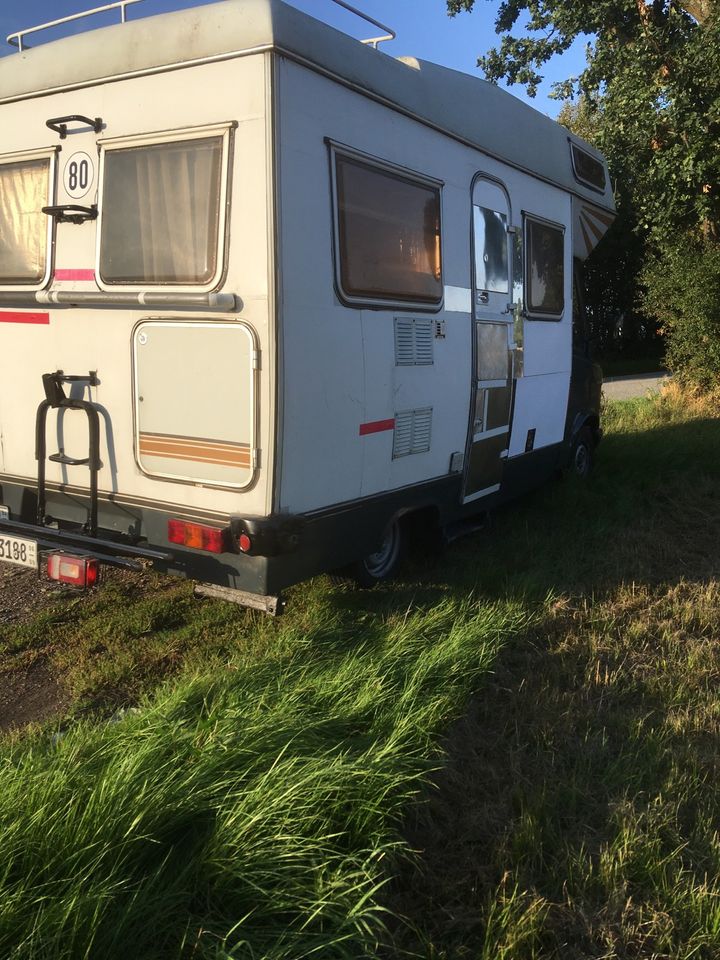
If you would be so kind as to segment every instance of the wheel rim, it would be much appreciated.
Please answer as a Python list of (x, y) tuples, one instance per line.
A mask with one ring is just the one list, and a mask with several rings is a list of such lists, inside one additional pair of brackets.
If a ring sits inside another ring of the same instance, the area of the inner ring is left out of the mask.
[(379, 579), (386, 575), (393, 568), (399, 551), (400, 541), (400, 534), (398, 522), (394, 522), (388, 529), (378, 550), (368, 555), (363, 562), (368, 573), (373, 577)]
[(590, 459), (589, 449), (585, 443), (579, 443), (575, 449), (574, 466), (576, 474), (581, 477), (585, 477), (589, 471)]

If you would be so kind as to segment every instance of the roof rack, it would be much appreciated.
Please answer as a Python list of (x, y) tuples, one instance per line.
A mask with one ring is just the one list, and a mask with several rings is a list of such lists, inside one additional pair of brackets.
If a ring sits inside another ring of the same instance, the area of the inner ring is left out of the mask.
[(121, 22), (123, 23), (127, 21), (126, 7), (143, 1), (141, 0), (115, 0), (117, 1), (102, 6), (90, 9), (16, 32), (7, 36), (7, 42), (11, 45), (17, 47), (20, 53), (29, 47), (23, 42), (25, 36), (63, 24), (115, 9), (120, 9)]
[[(119, 9), (122, 24), (127, 21), (126, 7), (143, 1), (141, 0), (117, 0), (110, 3), (25, 29), (9, 35), (5, 38), (9, 44), (18, 48), (19, 52), (29, 48), (23, 39), (28, 35), (114, 9)], [(396, 39), (396, 31), (353, 6), (343, 0), (332, 0), (338, 5), (385, 32), (383, 35), (364, 39), (360, 41), (377, 49), (379, 43)]]
[(385, 31), (385, 35), (361, 40), (360, 42), (371, 46), (376, 50), (379, 43), (396, 39), (396, 32), (391, 28), (356, 8), (352, 6), (344, 0), (333, 0), (333, 2), (382, 30)]

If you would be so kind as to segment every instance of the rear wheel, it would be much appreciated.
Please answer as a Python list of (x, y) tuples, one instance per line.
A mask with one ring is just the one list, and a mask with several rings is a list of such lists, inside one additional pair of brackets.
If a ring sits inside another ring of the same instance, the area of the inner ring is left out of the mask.
[(349, 572), (358, 585), (364, 588), (371, 588), (380, 582), (391, 578), (397, 571), (403, 553), (403, 532), (399, 520), (395, 519), (388, 527), (376, 551), (369, 554), (352, 565)]

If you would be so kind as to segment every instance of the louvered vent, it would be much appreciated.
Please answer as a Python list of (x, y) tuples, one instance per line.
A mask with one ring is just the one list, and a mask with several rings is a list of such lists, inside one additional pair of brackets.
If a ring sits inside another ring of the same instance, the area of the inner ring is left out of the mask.
[(434, 363), (433, 350), (433, 339), (434, 335), (433, 320), (428, 318), (399, 318), (395, 317), (395, 358), (396, 366), (419, 365), (430, 365)]
[(429, 451), (431, 443), (432, 407), (415, 410), (405, 411), (395, 414), (395, 421), (393, 451), (393, 459), (413, 454), (417, 454)]

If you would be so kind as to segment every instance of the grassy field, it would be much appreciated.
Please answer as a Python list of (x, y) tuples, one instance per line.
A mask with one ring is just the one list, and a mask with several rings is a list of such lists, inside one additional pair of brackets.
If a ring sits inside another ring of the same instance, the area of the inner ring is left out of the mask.
[(52, 726), (5, 736), (0, 745), (0, 956), (16, 958), (234, 958), (238, 960), (365, 957), (482, 958), (714, 958), (720, 955), (720, 802), (715, 785), (720, 764), (720, 421), (714, 405), (670, 394), (608, 407), (595, 476), (588, 485), (566, 479), (497, 514), (488, 530), (452, 547), (437, 562), (410, 562), (401, 581), (367, 594), (320, 578), (291, 592), (288, 616), (277, 621), (217, 603), (192, 601), (188, 585), (120, 580), (104, 587), (89, 604), (66, 598), (0, 635), (1, 669), (43, 661), (61, 678), (69, 707)]

